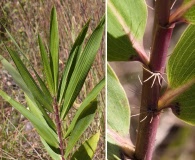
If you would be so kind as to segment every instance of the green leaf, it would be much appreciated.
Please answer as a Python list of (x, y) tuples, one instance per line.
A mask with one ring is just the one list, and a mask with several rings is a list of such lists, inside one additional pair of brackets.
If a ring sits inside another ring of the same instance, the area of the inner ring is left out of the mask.
[(16, 41), (9, 31), (4, 27), (7, 33), (11, 40), (20, 52), (23, 56), (24, 55), (25, 58), (27, 59), (23, 53), (22, 49), (21, 49)]
[(77, 59), (80, 57), (82, 46), (86, 36), (89, 26), (90, 21), (89, 19), (82, 29), (75, 41), (72, 48), (70, 53), (72, 53), (76, 48), (76, 47), (80, 48), (77, 50), (79, 51), (78, 54)]
[[(28, 95), (28, 97), (32, 102), (33, 103), (37, 105), (38, 102), (35, 102), (34, 98), (32, 94), (26, 85), (21, 76), (15, 68), (5, 59), (0, 55), (0, 60), (5, 69), (7, 70), (12, 77), (13, 79), (16, 83), (24, 92), (27, 97)], [(55, 126), (49, 117), (46, 112), (41, 105), (36, 106), (38, 107), (38, 110), (40, 110), (46, 119), (47, 121), (50, 125), (51, 126), (54, 128), (55, 128)]]
[(38, 74), (34, 69), (33, 67), (33, 69), (35, 74), (41, 88), (44, 95), (50, 104), (52, 104), (52, 98), (50, 93), (48, 89), (43, 81)]
[(65, 156), (67, 159), (67, 157), (75, 145), (76, 143), (87, 128), (93, 120), (95, 115), (95, 112), (97, 108), (97, 101), (94, 101), (89, 104), (90, 106), (87, 111), (80, 115), (76, 124), (69, 138), (68, 143), (66, 149)]
[[(45, 111), (46, 110), (42, 110), (42, 107), (38, 106), (36, 102), (32, 98), (28, 97), (29, 96), (25, 94), (26, 101), (30, 111), (32, 111), (30, 112), (36, 116), (36, 117), (40, 119), (40, 121), (41, 121), (47, 125), (49, 124), (53, 129), (56, 129), (56, 127), (52, 120), (49, 116)], [(47, 124), (46, 122), (47, 120)]]
[(70, 79), (74, 70), (75, 64), (76, 66), (76, 61), (78, 53), (78, 48), (79, 47), (75, 48), (74, 52), (70, 55), (69, 56), (68, 60), (63, 73), (62, 78), (59, 89), (60, 90), (58, 103), (61, 104), (62, 101), (64, 97), (65, 93), (67, 89), (67, 87), (70, 81)]
[[(107, 77), (107, 118), (108, 126), (122, 135), (126, 135), (129, 134), (130, 120), (130, 108), (127, 97), (124, 90), (119, 81), (116, 75), (109, 65), (108, 64)], [(116, 118), (117, 116), (117, 120), (116, 122)]]
[[(114, 72), (108, 64), (107, 71), (107, 128), (114, 131), (115, 132), (120, 136), (123, 137), (127, 137), (128, 133), (129, 135), (130, 119), (130, 108), (127, 97), (124, 90), (119, 81), (117, 77)], [(113, 158), (114, 156), (112, 152), (113, 149), (118, 151), (118, 153), (116, 152), (115, 151), (116, 156), (119, 155), (119, 150), (118, 142), (116, 141), (114, 141), (114, 137), (110, 136), (110, 134), (108, 134), (108, 144), (109, 142), (108, 149), (108, 155)]]
[(88, 41), (79, 59), (78, 60), (74, 70), (71, 77), (70, 82), (68, 85), (67, 90), (65, 94), (65, 97), (64, 104), (61, 110), (61, 119), (63, 119), (68, 112), (70, 108), (74, 102), (80, 91), (83, 85), (87, 75), (92, 65), (101, 42), (102, 37), (104, 29), (105, 17), (103, 17), (99, 24), (93, 32)]
[(95, 99), (96, 99), (97, 96), (105, 85), (105, 79), (102, 79), (95, 87), (87, 96), (84, 100), (83, 102), (76, 113), (65, 135), (65, 139), (68, 135), (69, 137), (69, 135), (75, 126), (78, 121), (80, 116), (81, 116), (90, 109), (91, 105), (89, 104)]
[(57, 17), (56, 8), (54, 8), (56, 7), (52, 8), (51, 15), (50, 32), (50, 54), (52, 67), (53, 71), (52, 70), (54, 82), (55, 85), (54, 86), (55, 93), (57, 93), (58, 85), (58, 81), (59, 65), (59, 35), (58, 26)]
[(110, 160), (121, 160), (121, 158), (119, 158), (121, 155), (119, 146), (118, 146), (114, 144), (109, 142), (110, 141), (111, 141), (108, 137), (107, 147), (108, 151), (107, 152), (107, 159)]
[[(194, 3), (190, 6), (192, 7), (189, 9), (188, 10), (183, 16), (185, 19), (186, 20), (190, 23), (193, 24), (195, 24), (195, 7)], [(189, 2), (192, 3), (190, 2), (195, 2), (194, 0), (184, 0), (182, 5), (183, 5), (189, 4)]]
[(52, 106), (50, 102), (52, 101), (50, 100), (48, 100), (47, 96), (44, 96), (44, 94), (38, 86), (25, 66), (19, 57), (19, 55), (15, 52), (7, 48), (7, 49), (15, 64), (23, 80), (26, 84), (27, 87), (28, 85), (28, 89), (29, 89), (36, 100), (51, 112), (52, 110), (53, 112), (53, 110)]
[(115, 159), (117, 157), (121, 157), (121, 152), (125, 154), (128, 157), (133, 157), (135, 152), (135, 148), (130, 139), (130, 138), (129, 134), (128, 136), (121, 136), (120, 133), (117, 132), (108, 127), (107, 128), (107, 141), (108, 155), (108, 159)]
[(85, 143), (81, 145), (77, 151), (75, 152), (71, 158), (71, 160), (91, 160), (93, 158), (95, 151), (96, 150), (100, 135), (100, 132), (97, 132), (95, 135), (91, 136), (91, 138), (86, 141), (85, 142)]
[(41, 56), (44, 70), (45, 78), (47, 82), (49, 89), (50, 92), (53, 96), (54, 94), (54, 86), (53, 79), (51, 71), (50, 64), (46, 50), (40, 36), (38, 36), (38, 40), (40, 49)]
[(0, 94), (3, 99), (9, 103), (16, 109), (32, 123), (41, 137), (49, 144), (54, 147), (57, 148), (59, 147), (58, 142), (57, 134), (53, 132), (53, 130), (46, 125), (40, 121), (40, 119), (35, 116), (23, 106), (19, 103), (14, 100), (4, 92), (0, 90)]
[(32, 98), (33, 97), (30, 91), (26, 85), (22, 78), (18, 72), (5, 58), (0, 55), (0, 60), (5, 69), (7, 70), (14, 80), (17, 85), (30, 97)]
[(139, 55), (136, 53), (140, 53), (140, 55), (145, 55), (145, 53), (143, 47), (143, 38), (146, 24), (147, 16), (147, 7), (144, 0), (119, 0), (121, 1), (115, 0), (108, 0), (107, 4), (108, 20), (107, 25), (108, 23), (107, 32), (107, 49), (108, 61), (127, 61), (132, 60)]
[[(195, 50), (194, 46), (195, 40), (195, 26), (191, 25), (186, 29), (186, 30), (181, 37), (174, 50), (169, 59), (167, 69), (168, 83), (170, 88), (173, 89), (178, 88), (183, 85), (187, 84), (195, 78)], [(194, 100), (195, 92), (195, 85), (192, 85), (188, 90), (184, 92), (175, 99), (173, 105), (172, 109), (174, 114), (179, 118), (184, 121), (190, 124), (195, 125), (195, 98)]]
[[(9, 31), (5, 28), (6, 31), (8, 35), (12, 41), (19, 51), (20, 55), (21, 53), (22, 55), (28, 63), (34, 72), (39, 83), (44, 93), (44, 94), (48, 99), (49, 101), (51, 98), (51, 97), (50, 93), (47, 88), (45, 84), (37, 73), (32, 64), (25, 55), (20, 47), (14, 38)], [(51, 104), (51, 101), (50, 102)]]
[(84, 41), (84, 39), (86, 35), (89, 25), (89, 22), (91, 21), (88, 21), (82, 29), (75, 42), (73, 46), (69, 55), (69, 57), (65, 68), (64, 69), (63, 74), (60, 85), (59, 102), (59, 104), (61, 104), (62, 98), (63, 98), (67, 88), (67, 86), (69, 82), (75, 67), (76, 63), (76, 61), (80, 55), (82, 47), (82, 45)]
[(42, 142), (47, 152), (53, 159), (54, 160), (61, 160), (61, 155), (55, 152), (54, 148), (53, 148), (50, 146), (48, 144), (43, 138), (41, 138), (41, 142)]

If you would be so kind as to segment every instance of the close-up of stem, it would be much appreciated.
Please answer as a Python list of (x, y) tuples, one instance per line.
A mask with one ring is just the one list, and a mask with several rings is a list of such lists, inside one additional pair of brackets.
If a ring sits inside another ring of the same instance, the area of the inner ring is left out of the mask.
[[(108, 134), (108, 155), (110, 160), (114, 160), (116, 156), (120, 159), (125, 159), (124, 155), (133, 160), (143, 160), (162, 159), (158, 152), (159, 137), (168, 133), (162, 133), (163, 117), (171, 118), (166, 114), (161, 114), (170, 108), (173, 114), (180, 119), (187, 123), (194, 125), (194, 114), (189, 111), (194, 109), (195, 105), (193, 99), (189, 100), (194, 88), (194, 79), (195, 75), (192, 66), (195, 65), (193, 58), (194, 48), (191, 43), (187, 42), (184, 38), (194, 40), (189, 32), (193, 32), (193, 28), (194, 20), (193, 16), (194, 8), (194, 1), (186, 0), (182, 1), (176, 0), (165, 0), (167, 1), (157, 0), (153, 1), (147, 0), (139, 0), (133, 3), (131, 0), (127, 1), (121, 1), (120, 6), (116, 0), (109, 0), (108, 7), (108, 28), (107, 32), (108, 40), (108, 61), (111, 61), (108, 71), (108, 81), (115, 84), (115, 86), (108, 85), (108, 128), (117, 133), (117, 140), (114, 135)], [(191, 23), (178, 41), (178, 45), (175, 41), (175, 48), (171, 46), (174, 38), (176, 37), (177, 25), (186, 22)], [(123, 139), (129, 135), (129, 140), (134, 142), (135, 151), (132, 156), (132, 150), (127, 153), (123, 150), (124, 146), (123, 142), (119, 143), (118, 138)], [(142, 81), (138, 74), (138, 79), (141, 85), (140, 89), (133, 78), (138, 68), (136, 64), (141, 62), (142, 70)], [(118, 116), (118, 122), (114, 122), (112, 117), (118, 115), (117, 112), (124, 116), (122, 122), (122, 117)], [(140, 111), (136, 114), (132, 114), (133, 110), (132, 105)], [(113, 94), (113, 90), (118, 91), (120, 87), (121, 94)], [(133, 85), (136, 89), (130, 93), (128, 85), (131, 89)], [(141, 53), (137, 46), (144, 46)], [(145, 59), (149, 59), (145, 62), (142, 55), (147, 55)], [(135, 122), (134, 117), (139, 116), (139, 119)], [(136, 138), (135, 142), (131, 137)], [(134, 37), (133, 40), (128, 37)], [(123, 63), (118, 61), (127, 61)], [(137, 104), (135, 101), (137, 96)], [(145, 52), (149, 52), (149, 55)], [(123, 128), (121, 127), (123, 123)]]
[[(158, 101), (160, 96), (160, 92), (161, 86), (157, 80), (155, 82), (151, 89), (151, 85), (152, 80), (143, 83), (140, 113), (145, 112), (145, 114), (141, 114), (139, 120), (140, 121), (147, 116), (146, 120), (140, 123), (139, 124), (136, 145), (135, 155), (136, 159), (140, 159), (150, 160), (152, 156), (155, 140), (160, 118), (160, 113), (158, 113)], [(155, 16), (153, 30), (153, 35), (150, 60), (148, 68), (153, 72), (163, 74), (164, 72), (166, 59), (168, 52), (168, 48), (169, 46), (173, 28), (169, 26), (168, 22), (170, 13), (171, 1), (163, 1), (157, 0), (155, 4)], [(151, 75), (147, 71), (143, 70), (143, 79), (147, 79)], [(153, 111), (149, 113), (147, 111)]]

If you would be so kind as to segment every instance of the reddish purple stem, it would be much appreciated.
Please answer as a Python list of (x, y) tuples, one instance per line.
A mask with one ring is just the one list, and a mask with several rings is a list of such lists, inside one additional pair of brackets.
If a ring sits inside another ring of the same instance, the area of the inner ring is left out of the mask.
[(60, 149), (62, 160), (66, 160), (64, 158), (64, 146), (62, 137), (61, 122), (59, 114), (58, 105), (56, 97), (54, 97), (54, 101), (53, 105), (55, 114), (55, 119), (57, 128), (57, 132), (59, 140), (60, 145)]
[[(136, 142), (136, 146), (134, 158), (137, 160), (151, 160), (155, 143), (156, 136), (157, 130), (159, 123), (159, 118), (160, 114), (158, 111), (158, 99), (159, 101), (161, 87), (158, 81), (156, 80), (152, 88), (151, 87), (153, 80), (152, 78), (143, 84), (141, 105), (140, 113), (145, 113), (140, 115), (139, 121), (141, 121), (139, 124)], [(151, 54), (151, 58), (148, 66), (145, 66), (152, 72), (157, 72), (164, 73), (165, 65), (169, 46), (173, 28), (168, 25), (169, 16), (170, 14), (171, 0), (157, 0), (155, 6), (155, 18), (153, 30), (153, 36)], [(152, 74), (143, 69), (143, 81), (152, 75)]]

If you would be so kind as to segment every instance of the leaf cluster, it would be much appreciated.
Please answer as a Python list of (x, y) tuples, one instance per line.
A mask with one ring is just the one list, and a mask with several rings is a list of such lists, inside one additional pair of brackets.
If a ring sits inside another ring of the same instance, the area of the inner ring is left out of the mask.
[[(0, 60), (5, 69), (7, 70), (14, 80), (23, 91), (27, 102), (27, 107), (21, 104), (8, 95), (4, 91), (0, 90), (0, 96), (28, 119), (36, 129), (40, 136), (42, 142), (50, 156), (54, 159), (57, 160), (68, 158), (74, 147), (81, 136), (91, 123), (93, 120), (98, 106), (97, 97), (100, 92), (103, 88), (105, 84), (105, 79), (102, 79), (92, 90), (83, 101), (73, 118), (73, 119), (69, 126), (65, 127), (68, 114), (82, 88), (88, 73), (94, 61), (101, 42), (104, 29), (105, 18), (103, 17), (89, 38), (83, 50), (83, 43), (85, 39), (89, 25), (90, 20), (85, 24), (74, 43), (71, 50), (65, 67), (61, 75), (59, 71), (59, 36), (57, 14), (55, 7), (51, 11), (50, 31), (49, 48), (47, 51), (40, 35), (38, 36), (38, 40), (40, 51), (44, 75), (42, 79), (34, 68), (31, 62), (27, 58), (17, 43), (7, 29), (7, 33), (19, 52), (6, 48), (16, 67), (15, 69), (4, 57), (0, 56)], [(93, 156), (96, 149), (100, 134), (99, 132), (98, 132), (81, 145), (79, 149), (74, 153), (71, 159), (82, 159), (78, 155), (82, 152), (83, 156), (90, 160)], [(35, 77), (32, 76), (27, 67), (21, 59), (20, 54), (26, 60), (32, 70)], [(66, 142), (66, 149), (63, 147)]]

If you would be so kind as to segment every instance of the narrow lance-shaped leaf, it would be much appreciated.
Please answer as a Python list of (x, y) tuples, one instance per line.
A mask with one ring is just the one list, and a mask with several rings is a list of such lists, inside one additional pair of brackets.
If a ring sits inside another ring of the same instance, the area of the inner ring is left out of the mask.
[[(48, 153), (53, 159), (54, 160), (61, 160), (61, 155), (55, 152), (57, 151), (53, 149), (55, 148), (53, 148), (49, 145), (48, 144), (43, 138), (41, 138), (41, 142), (42, 142), (45, 148)], [(59, 151), (58, 151), (59, 153), (61, 152)]]
[(16, 41), (9, 31), (4, 27), (8, 35), (14, 44), (20, 52), (20, 53), (24, 55), (22, 49), (21, 49)]
[[(108, 137), (108, 158), (112, 159), (116, 156), (120, 157), (120, 150), (118, 144), (119, 143), (115, 140), (113, 139), (125, 139), (122, 137), (127, 137), (129, 133), (130, 121), (130, 107), (128, 103), (128, 100), (126, 96), (125, 92), (118, 79), (114, 72), (108, 64), (107, 77), (107, 128), (111, 131), (115, 131), (111, 133), (117, 133), (118, 138), (114, 137), (109, 134), (107, 135)], [(115, 154), (114, 156), (113, 154), (113, 150), (115, 150)], [(116, 119), (117, 116), (117, 121)]]
[(92, 65), (101, 42), (102, 37), (104, 29), (105, 17), (103, 17), (99, 24), (93, 32), (88, 41), (79, 59), (78, 60), (68, 86), (65, 96), (64, 104), (61, 110), (61, 119), (63, 119), (67, 113), (74, 102), (81, 89), (83, 85), (87, 75)]
[(48, 143), (52, 146), (56, 148), (58, 148), (58, 141), (57, 134), (54, 134), (54, 132), (51, 132), (51, 128), (50, 128), (46, 125), (43, 123), (29, 111), (23, 106), (19, 103), (14, 100), (4, 92), (0, 90), (0, 93), (1, 97), (9, 103), (23, 115), (32, 123), (37, 130), (37, 131), (41, 137), (47, 141), (47, 143)]
[[(32, 102), (37, 104), (39, 102), (35, 102), (34, 98), (32, 94), (26, 85), (21, 76), (15, 68), (5, 59), (0, 55), (0, 59), (2, 64), (4, 67), (9, 73), (12, 77), (15, 82), (24, 92), (29, 98)], [(45, 110), (41, 105), (39, 105), (37, 106), (42, 113), (49, 124), (55, 128), (55, 127), (53, 123), (52, 121), (51, 123), (51, 120)]]
[(47, 97), (45, 98), (49, 101), (47, 102), (51, 104), (52, 102), (52, 97), (47, 87), (46, 86), (46, 85), (35, 70), (33, 69), (37, 79), (42, 90), (40, 91), (42, 91), (44, 95), (42, 96)]
[(51, 16), (50, 31), (50, 51), (51, 63), (52, 67), (51, 68), (53, 69), (52, 74), (53, 72), (54, 85), (55, 83), (54, 87), (55, 93), (57, 92), (58, 84), (58, 80), (59, 64), (59, 51), (58, 53), (59, 47), (59, 37), (58, 26), (57, 17), (56, 8), (54, 8), (56, 7), (52, 8)]
[(0, 55), (0, 60), (2, 64), (4, 67), (12, 77), (17, 85), (30, 97), (33, 98), (33, 97), (30, 91), (23, 80), (21, 76), (15, 68), (4, 58)]
[(51, 101), (46, 98), (48, 97), (45, 97), (43, 93), (38, 86), (25, 66), (19, 57), (19, 55), (15, 52), (7, 48), (7, 49), (15, 64), (21, 76), (28, 87), (28, 88), (31, 92), (35, 99), (41, 103), (39, 104), (41, 104), (51, 112), (53, 109), (50, 103), (49, 102)]
[(75, 64), (77, 57), (78, 51), (78, 47), (76, 47), (73, 53), (70, 55), (69, 56), (67, 63), (64, 70), (60, 86), (59, 88), (60, 92), (59, 95), (60, 93), (59, 97), (60, 95), (58, 102), (60, 105), (63, 99), (68, 85), (74, 69), (76, 62)]
[[(147, 57), (143, 48), (143, 37), (145, 29), (147, 17), (147, 7), (145, 3), (145, 0), (119, 0), (121, 1), (115, 0), (108, 0), (107, 4), (108, 8), (108, 14), (107, 41), (107, 46), (108, 61), (124, 61), (135, 60), (141, 58), (145, 62), (147, 62)], [(139, 58), (138, 56), (139, 53)]]
[(40, 50), (42, 60), (45, 76), (45, 78), (47, 82), (49, 89), (50, 92), (53, 96), (54, 92), (54, 84), (52, 75), (51, 71), (50, 64), (48, 57), (47, 52), (42, 41), (40, 36), (38, 36), (38, 39)]
[[(194, 25), (190, 25), (186, 30), (181, 37), (174, 50), (169, 59), (167, 68), (167, 72), (169, 88), (171, 89), (175, 89), (192, 81), (195, 79), (195, 46), (194, 48), (195, 40), (195, 27)], [(186, 122), (190, 124), (195, 125), (195, 98), (194, 100), (195, 94), (195, 85), (192, 85), (189, 89), (181, 94), (176, 98), (172, 104), (172, 108), (173, 112), (177, 117)]]
[(45, 96), (47, 96), (47, 97), (50, 101), (51, 97), (50, 93), (49, 91), (44, 83), (34, 68), (32, 64), (25, 55), (20, 47), (14, 38), (9, 31), (5, 28), (6, 31), (8, 35), (12, 41), (19, 51), (20, 55), (21, 53), (22, 55), (28, 63), (34, 72), (39, 83), (43, 91)]
[(71, 158), (71, 160), (91, 160), (93, 158), (95, 151), (96, 150), (100, 135), (100, 132), (97, 132), (95, 135), (91, 136), (91, 138), (86, 141), (85, 142), (85, 143), (81, 145), (77, 151), (75, 152)]
[(87, 112), (89, 108), (87, 108), (92, 106), (88, 105), (95, 99), (96, 99), (97, 96), (105, 85), (105, 79), (102, 79), (94, 88), (87, 96), (82, 103), (75, 115), (71, 123), (68, 128), (68, 129), (65, 134), (65, 139), (68, 135), (69, 137), (69, 135), (75, 126), (78, 121), (80, 116), (86, 112)]
[(78, 48), (79, 53), (78, 51), (78, 57), (80, 57), (80, 55), (82, 52), (81, 53), (82, 46), (84, 41), (89, 27), (90, 19), (89, 19), (80, 32), (74, 43), (70, 53), (72, 53), (75, 49), (77, 46)]
[(60, 93), (58, 93), (59, 99), (59, 104), (61, 104), (62, 99), (66, 91), (68, 83), (69, 83), (71, 77), (74, 70), (76, 64), (76, 60), (77, 60), (80, 54), (84, 40), (85, 37), (89, 26), (89, 22), (91, 21), (88, 21), (82, 29), (77, 38), (71, 50), (69, 57), (67, 61), (67, 63), (64, 69), (63, 74), (60, 85), (59, 89)]
[(95, 115), (95, 112), (97, 108), (97, 101), (94, 101), (89, 104), (91, 106), (87, 108), (89, 108), (85, 113), (80, 115), (76, 124), (75, 127), (71, 133), (71, 135), (70, 135), (66, 149), (65, 155), (66, 159), (67, 157), (75, 145), (76, 143), (87, 128), (93, 120)]
[(28, 97), (29, 96), (25, 94), (25, 99), (26, 97), (27, 104), (32, 114), (33, 114), (38, 118), (44, 123), (46, 124), (44, 125), (48, 125), (48, 124), (54, 129), (56, 129), (56, 127), (52, 120), (46, 112), (45, 110), (44, 110), (39, 106), (37, 104), (32, 98)]

